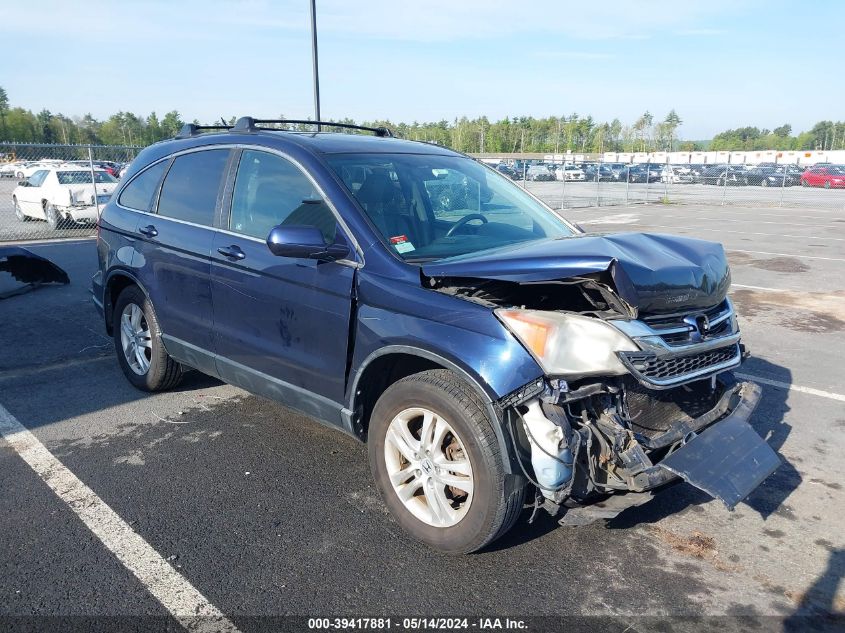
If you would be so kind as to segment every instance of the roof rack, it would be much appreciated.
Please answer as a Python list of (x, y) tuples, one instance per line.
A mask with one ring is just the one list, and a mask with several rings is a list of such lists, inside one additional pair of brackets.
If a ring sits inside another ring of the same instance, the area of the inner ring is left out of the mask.
[(229, 130), (233, 127), (229, 125), (199, 125), (188, 123), (189, 124), (184, 124), (175, 138), (180, 139), (189, 138), (196, 135), (199, 132), (203, 130), (218, 130), (222, 129)]
[(277, 129), (273, 128), (262, 127), (261, 124), (305, 124), (318, 126), (318, 130), (323, 126), (366, 131), (372, 132), (379, 137), (393, 137), (392, 131), (385, 127), (370, 127), (351, 124), (322, 121), (306, 120), (276, 119), (255, 119), (251, 117), (240, 117), (231, 130), (235, 132), (252, 132), (258, 130)]

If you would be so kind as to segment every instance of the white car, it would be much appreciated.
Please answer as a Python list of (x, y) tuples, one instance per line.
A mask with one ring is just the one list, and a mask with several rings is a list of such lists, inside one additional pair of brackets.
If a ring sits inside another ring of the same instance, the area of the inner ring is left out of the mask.
[(661, 182), (670, 184), (691, 183), (693, 180), (691, 168), (684, 166), (680, 166), (666, 165), (661, 172)]
[(13, 178), (17, 176), (22, 177), (22, 171), (26, 164), (22, 162), (8, 162), (6, 163), (0, 164), (0, 177)]
[(586, 178), (584, 171), (572, 164), (564, 164), (557, 169), (555, 173), (556, 180), (577, 181), (584, 181)]
[(98, 206), (106, 203), (117, 186), (118, 181), (105, 170), (94, 170), (94, 184), (91, 170), (72, 165), (62, 165), (37, 170), (23, 184), (19, 184), (13, 191), (13, 204), (16, 217), (23, 222), (32, 219), (46, 220), (52, 229), (61, 228), (69, 222), (96, 222), (98, 218)]

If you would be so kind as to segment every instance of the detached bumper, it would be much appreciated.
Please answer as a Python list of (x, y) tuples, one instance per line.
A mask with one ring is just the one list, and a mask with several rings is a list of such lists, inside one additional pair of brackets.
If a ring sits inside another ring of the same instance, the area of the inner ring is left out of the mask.
[[(732, 403), (727, 415), (712, 425), (707, 426), (712, 415), (708, 414), (693, 421), (682, 444), (658, 463), (641, 471), (631, 478), (632, 490), (638, 492), (649, 490), (680, 478), (723, 502), (730, 510), (744, 499), (781, 465), (781, 460), (776, 454), (748, 423), (761, 395), (761, 388), (754, 383), (744, 382), (737, 385), (730, 394), (738, 398), (738, 402)], [(699, 431), (695, 427), (704, 429)]]
[(97, 207), (94, 204), (89, 206), (77, 206), (57, 207), (58, 210), (65, 216), (77, 222), (88, 222), (95, 223), (98, 219)]

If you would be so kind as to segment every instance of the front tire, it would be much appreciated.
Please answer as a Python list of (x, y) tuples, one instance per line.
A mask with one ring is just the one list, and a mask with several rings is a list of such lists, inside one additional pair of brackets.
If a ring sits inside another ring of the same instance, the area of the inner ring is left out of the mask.
[(414, 538), (434, 548), (451, 553), (468, 553), (478, 550), (501, 536), (513, 526), (523, 506), (525, 489), (523, 479), (505, 475), (501, 449), (488, 414), (477, 394), (460, 378), (448, 370), (438, 369), (408, 376), (391, 385), (380, 397), (373, 410), (369, 431), (369, 455), (372, 473), (385, 503), (402, 528)]
[(120, 295), (115, 305), (112, 319), (114, 344), (120, 365), (129, 382), (142, 391), (154, 392), (166, 390), (175, 387), (181, 381), (184, 371), (182, 366), (168, 355), (161, 341), (161, 331), (152, 304), (143, 292), (136, 286), (129, 286)]

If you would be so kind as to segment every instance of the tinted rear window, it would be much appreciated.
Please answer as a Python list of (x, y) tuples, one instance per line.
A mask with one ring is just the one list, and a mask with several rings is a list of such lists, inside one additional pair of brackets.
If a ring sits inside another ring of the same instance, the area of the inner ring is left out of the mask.
[(120, 195), (119, 200), (119, 204), (125, 207), (142, 211), (149, 211), (151, 207), (154, 196), (159, 183), (168, 163), (166, 160), (154, 165), (141, 173), (129, 183)]
[(196, 152), (179, 156), (174, 161), (163, 183), (158, 206), (158, 213), (163, 216), (206, 226), (212, 225), (220, 184), (229, 154), (229, 149), (215, 149)]

